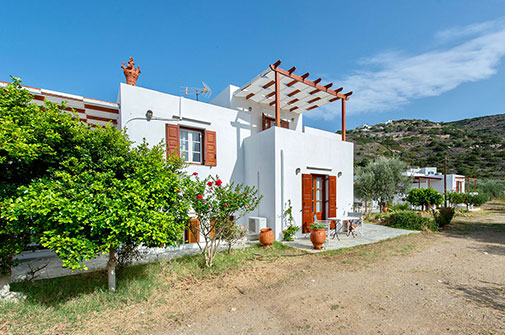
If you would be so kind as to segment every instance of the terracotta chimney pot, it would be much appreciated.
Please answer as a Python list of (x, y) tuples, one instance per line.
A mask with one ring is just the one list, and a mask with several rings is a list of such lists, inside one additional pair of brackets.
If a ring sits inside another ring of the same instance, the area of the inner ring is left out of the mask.
[(136, 82), (140, 73), (141, 73), (139, 65), (137, 68), (134, 68), (135, 63), (133, 61), (133, 57), (130, 57), (128, 62), (128, 66), (125, 66), (125, 62), (122, 63), (124, 64), (120, 67), (124, 70), (124, 74), (126, 79), (126, 83), (133, 86), (136, 86)]

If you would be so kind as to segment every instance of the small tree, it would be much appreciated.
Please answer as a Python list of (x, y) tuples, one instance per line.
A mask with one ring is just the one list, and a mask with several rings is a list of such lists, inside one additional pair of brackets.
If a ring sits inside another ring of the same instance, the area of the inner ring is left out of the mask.
[(257, 207), (261, 199), (257, 194), (256, 188), (233, 183), (225, 184), (217, 177), (210, 176), (201, 180), (196, 172), (185, 181), (184, 197), (188, 199), (198, 221), (198, 225), (189, 224), (189, 228), (194, 236), (201, 236), (203, 240), (197, 239), (197, 243), (202, 253), (206, 266), (211, 267), (221, 242), (229, 231), (229, 225)]
[(447, 195), (447, 199), (452, 206), (452, 207), (456, 207), (458, 205), (465, 202), (465, 195), (464, 193), (450, 192)]
[(442, 194), (437, 191), (431, 187), (427, 188), (415, 189), (410, 190), (407, 196), (407, 201), (414, 206), (421, 206), (423, 210), (432, 208), (434, 211), (434, 206), (442, 204), (444, 199)]
[(357, 194), (369, 199), (378, 201), (381, 210), (387, 202), (393, 200), (394, 196), (398, 194), (405, 194), (411, 182), (411, 177), (402, 174), (406, 169), (406, 164), (398, 159), (392, 158), (379, 157), (374, 161), (358, 171), (355, 187), (357, 190)]
[(84, 133), (85, 140), (81, 146), (75, 148), (74, 156), (63, 162), (64, 168), (49, 177), (41, 179), (24, 188), (22, 196), (10, 204), (10, 220), (14, 222), (30, 222), (38, 242), (55, 252), (63, 260), (63, 266), (73, 269), (86, 269), (84, 262), (104, 253), (110, 254), (107, 266), (109, 290), (115, 291), (116, 287), (115, 269), (117, 264), (116, 252), (121, 245), (156, 247), (177, 244), (187, 222), (188, 203), (176, 192), (181, 189), (178, 169), (182, 166), (178, 158), (170, 157), (168, 161), (164, 159), (164, 149), (160, 144), (151, 149), (144, 143), (133, 149), (123, 133), (113, 127), (109, 126)]
[(8, 219), (7, 210), (9, 205), (22, 195), (22, 188), (61, 169), (63, 162), (73, 155), (74, 148), (82, 143), (82, 133), (88, 131), (86, 126), (73, 115), (59, 111), (66, 106), (46, 102), (43, 107), (31, 102), (33, 97), (29, 92), (21, 87), (21, 80), (16, 78), (12, 77), (13, 82), (4, 88), (0, 88), (0, 245), (0, 289), (10, 282), (11, 267), (16, 265), (14, 256), (23, 250), (32, 240), (33, 222)]

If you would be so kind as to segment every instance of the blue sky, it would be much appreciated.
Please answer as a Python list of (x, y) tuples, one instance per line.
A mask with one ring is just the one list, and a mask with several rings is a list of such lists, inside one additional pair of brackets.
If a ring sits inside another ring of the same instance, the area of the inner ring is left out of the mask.
[[(282, 59), (285, 69), (296, 65), (298, 73), (310, 72), (313, 80), (321, 75), (324, 83), (329, 82), (355, 92), (347, 105), (347, 122), (349, 129), (364, 123), (372, 124), (390, 119), (415, 118), (446, 121), (505, 112), (505, 4), (504, 0), (372, 1), (178, 1), (57, 1), (0, 1), (0, 80), (9, 81), (9, 75), (21, 77), (25, 85), (50, 89), (111, 101), (116, 100), (119, 83), (125, 81), (120, 65), (132, 55), (142, 71), (137, 85), (179, 95), (183, 86), (200, 86), (204, 80), (216, 94), (229, 84), (241, 86), (278, 59)], [(320, 108), (306, 114), (305, 124), (333, 131), (340, 128), (340, 104), (336, 103), (326, 108)]]

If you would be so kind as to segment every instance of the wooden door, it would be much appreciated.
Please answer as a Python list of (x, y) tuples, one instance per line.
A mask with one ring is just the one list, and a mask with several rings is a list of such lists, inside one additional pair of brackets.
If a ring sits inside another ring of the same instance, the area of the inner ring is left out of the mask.
[[(329, 176), (328, 179), (328, 217), (337, 217), (336, 200), (336, 187), (337, 185), (336, 180), (337, 180), (336, 176)], [(335, 229), (335, 223), (331, 223), (331, 229)]]
[(313, 222), (312, 207), (312, 174), (302, 174), (302, 233), (306, 233), (310, 232), (310, 226)]
[(312, 175), (312, 203), (313, 201), (312, 209), (313, 213), (318, 220), (322, 220), (325, 216), (324, 209), (324, 176), (318, 175)]

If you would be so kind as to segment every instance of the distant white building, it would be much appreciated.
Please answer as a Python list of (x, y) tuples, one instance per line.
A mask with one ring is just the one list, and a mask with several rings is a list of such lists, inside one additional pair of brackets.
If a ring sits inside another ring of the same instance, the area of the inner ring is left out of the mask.
[[(414, 177), (410, 189), (417, 188), (419, 189), (424, 188), (432, 187), (440, 193), (444, 193), (444, 174), (437, 172), (437, 167), (425, 167), (423, 168), (412, 168), (403, 173), (405, 175)], [(477, 179), (456, 174), (447, 174), (447, 192), (452, 192), (463, 193), (467, 191), (476, 190), (476, 183)], [(472, 185), (469, 184), (473, 181)]]

